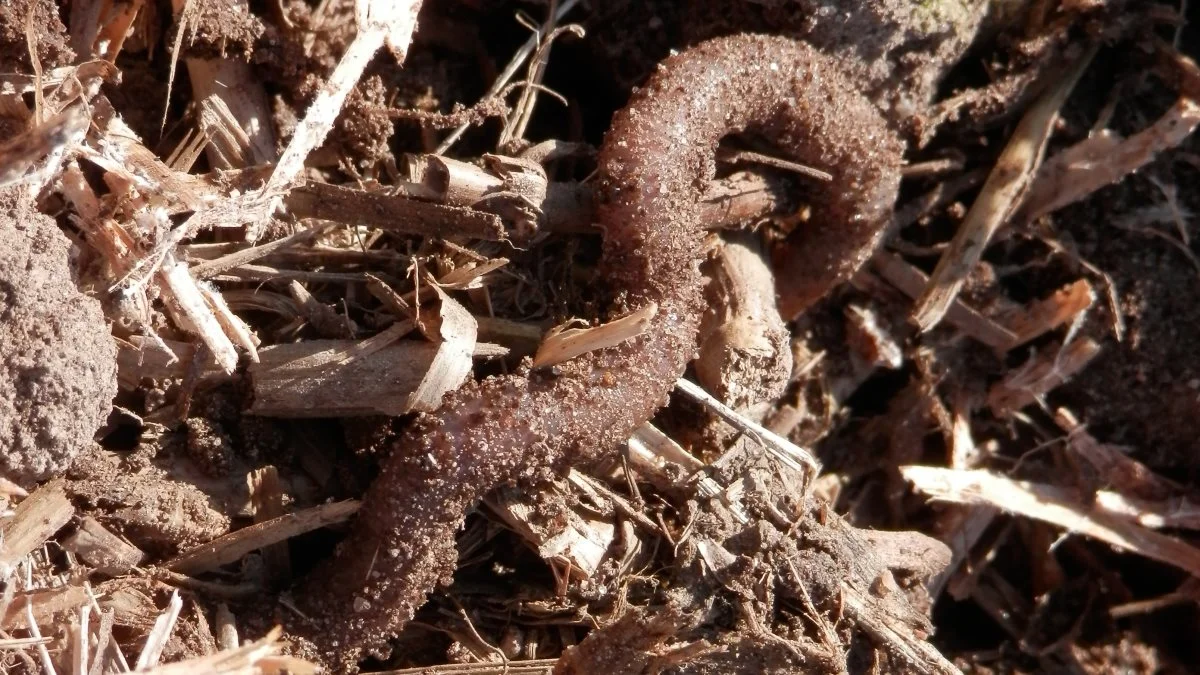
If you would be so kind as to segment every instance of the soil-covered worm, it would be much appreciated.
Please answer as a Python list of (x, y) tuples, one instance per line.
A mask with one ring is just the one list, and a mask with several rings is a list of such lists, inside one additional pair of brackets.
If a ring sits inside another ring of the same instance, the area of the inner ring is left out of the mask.
[(833, 180), (812, 190), (813, 220), (800, 234), (783, 281), (805, 298), (815, 299), (859, 268), (879, 242), (897, 193), (902, 148), (875, 107), (851, 87), (832, 58), (786, 38), (743, 35), (712, 40), (669, 58), (614, 119), (601, 150), (598, 220), (604, 236), (602, 268), (618, 313), (655, 303), (659, 309), (645, 334), (620, 345), (586, 354), (552, 369), (528, 370), (467, 385), (448, 397), (438, 413), (422, 416), (404, 433), (366, 495), (352, 530), (331, 560), (319, 566), (295, 596), (312, 621), (303, 632), (318, 645), (327, 664), (352, 670), (360, 657), (382, 651), (437, 586), (449, 582), (456, 567), (455, 535), (469, 509), (496, 486), (526, 480), (589, 462), (621, 443), (660, 408), (696, 350), (702, 281), (698, 268), (702, 235), (697, 206), (703, 188), (715, 174), (715, 145), (727, 134), (751, 131), (774, 142), (782, 154), (831, 173)]

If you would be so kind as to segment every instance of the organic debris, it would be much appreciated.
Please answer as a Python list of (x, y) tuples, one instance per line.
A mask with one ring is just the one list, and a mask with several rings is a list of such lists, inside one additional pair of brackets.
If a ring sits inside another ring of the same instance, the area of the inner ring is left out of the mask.
[(1194, 442), (1200, 433), (1199, 256), (1192, 222), (1200, 211), (1195, 7), (1167, 2), (880, 2), (644, 1), (517, 3), (500, 0), (171, 1), (17, 0), (0, 6), (0, 228), (9, 244), (0, 262), (0, 474), (0, 671), (17, 673), (308, 674), (319, 667), (401, 673), (1181, 672), (1198, 658), (1193, 620), (1200, 609), (1200, 508)]

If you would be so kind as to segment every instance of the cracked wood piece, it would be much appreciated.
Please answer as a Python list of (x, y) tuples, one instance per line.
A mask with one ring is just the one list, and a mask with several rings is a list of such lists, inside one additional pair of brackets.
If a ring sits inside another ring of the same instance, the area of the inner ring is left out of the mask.
[(20, 561), (40, 546), (51, 536), (68, 523), (74, 514), (74, 507), (67, 497), (64, 484), (60, 479), (39, 487), (18, 505), (13, 516), (0, 531), (0, 580), (7, 579)]

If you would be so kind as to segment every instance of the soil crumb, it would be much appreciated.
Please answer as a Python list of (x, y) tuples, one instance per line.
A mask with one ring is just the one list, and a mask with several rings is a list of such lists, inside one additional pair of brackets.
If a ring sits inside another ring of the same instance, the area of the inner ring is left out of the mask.
[(38, 212), (32, 200), (18, 187), (0, 190), (0, 265), (0, 383), (0, 440), (0, 474), (20, 483), (31, 483), (65, 471), (77, 453), (91, 442), (93, 434), (106, 420), (116, 389), (116, 350), (97, 300), (87, 297), (75, 287), (69, 265), (70, 243), (50, 218)]
[(33, 27), (34, 42), (38, 58), (43, 68), (51, 68), (68, 64), (74, 60), (75, 54), (67, 43), (66, 28), (59, 15), (57, 4), (51, 0), (6, 0), (0, 4), (0, 63), (6, 64), (4, 71), (18, 70), (22, 72), (29, 72), (30, 60), (30, 44), (26, 32), (26, 25)]

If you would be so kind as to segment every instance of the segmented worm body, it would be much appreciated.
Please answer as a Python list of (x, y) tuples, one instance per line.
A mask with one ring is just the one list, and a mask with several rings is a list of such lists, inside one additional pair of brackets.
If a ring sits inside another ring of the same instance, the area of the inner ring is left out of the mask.
[(858, 269), (878, 243), (898, 189), (901, 147), (875, 108), (843, 79), (835, 61), (804, 44), (783, 38), (743, 35), (709, 41), (668, 59), (615, 118), (601, 151), (599, 224), (604, 234), (602, 268), (619, 313), (654, 303), (659, 307), (647, 333), (618, 346), (590, 353), (552, 369), (523, 372), (470, 384), (450, 396), (437, 414), (423, 416), (405, 432), (366, 495), (351, 534), (297, 595), (314, 624), (309, 634), (325, 652), (326, 662), (350, 669), (361, 656), (386, 649), (386, 644), (439, 584), (449, 583), (456, 566), (455, 534), (469, 509), (496, 486), (528, 480), (591, 461), (618, 445), (660, 408), (696, 350), (702, 281), (698, 268), (702, 235), (697, 204), (715, 171), (714, 150), (723, 135), (750, 131), (772, 140), (785, 155), (833, 174), (833, 180), (812, 191), (813, 221), (793, 247), (781, 281), (798, 297), (814, 300)]

